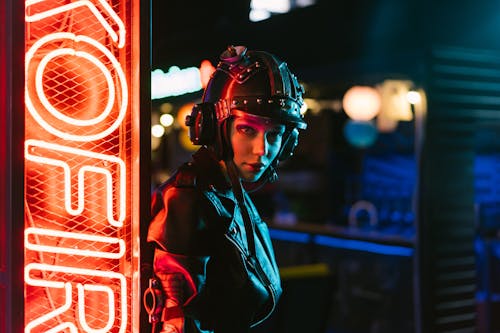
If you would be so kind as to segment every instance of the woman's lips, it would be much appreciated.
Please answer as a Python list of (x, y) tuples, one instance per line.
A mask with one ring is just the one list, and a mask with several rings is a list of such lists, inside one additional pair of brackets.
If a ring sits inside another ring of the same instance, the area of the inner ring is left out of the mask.
[(251, 171), (255, 173), (259, 172), (266, 166), (262, 163), (248, 163), (246, 164), (250, 170)]

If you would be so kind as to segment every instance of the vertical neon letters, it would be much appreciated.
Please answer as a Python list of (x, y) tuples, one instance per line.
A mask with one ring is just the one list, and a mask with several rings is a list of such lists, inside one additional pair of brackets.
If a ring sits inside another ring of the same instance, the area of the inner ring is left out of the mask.
[(122, 20), (125, 2), (112, 0), (26, 0), (25, 110), (26, 124), (25, 140), (26, 180), (25, 208), (25, 286), (26, 296), (25, 332), (63, 332), (122, 333), (130, 331), (130, 289), (131, 271), (130, 170), (131, 157), (129, 84), (130, 58), (126, 21)]

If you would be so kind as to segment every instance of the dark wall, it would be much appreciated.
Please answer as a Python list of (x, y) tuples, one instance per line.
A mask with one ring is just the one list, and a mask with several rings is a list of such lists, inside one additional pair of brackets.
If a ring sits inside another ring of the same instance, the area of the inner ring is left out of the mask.
[(249, 0), (231, 2), (227, 0), (209, 1), (188, 1), (178, 2), (153, 0), (153, 67), (167, 67), (173, 65), (193, 65), (207, 57), (215, 60), (219, 53), (229, 44), (243, 44), (252, 48), (268, 50), (281, 56), (296, 68), (304, 68), (344, 61), (359, 57), (365, 57), (371, 53), (378, 54), (389, 52), (404, 52), (415, 47), (418, 20), (418, 16), (414, 16), (416, 6), (415, 1), (380, 0), (376, 1), (365, 0), (359, 1), (320, 1), (315, 5), (291, 12), (287, 14), (274, 16), (270, 19), (259, 22), (248, 22)]
[(153, 36), (153, 68), (167, 68), (173, 65), (184, 66), (197, 66), (205, 57), (215, 62), (221, 51), (230, 44), (242, 44), (254, 49), (264, 49), (275, 53), (285, 59), (298, 72), (317, 68), (334, 67), (333, 73), (342, 77), (344, 72), (376, 71), (395, 72), (407, 71), (414, 72), (418, 70), (419, 62), (431, 44), (447, 43), (475, 47), (500, 49), (500, 40), (496, 35), (500, 25), (497, 15), (500, 11), (500, 4), (493, 0), (474, 1), (426, 0), (379, 0), (341, 1), (319, 0), (315, 5), (257, 22), (249, 22), (248, 17), (250, 0), (231, 1), (227, 0), (202, 1), (198, 0), (178, 1), (153, 0), (152, 32)]

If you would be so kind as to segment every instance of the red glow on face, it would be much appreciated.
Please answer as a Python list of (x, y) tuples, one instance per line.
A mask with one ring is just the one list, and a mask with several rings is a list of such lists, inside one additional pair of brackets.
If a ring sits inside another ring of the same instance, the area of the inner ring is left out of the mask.
[(132, 89), (137, 89), (131, 80), (132, 48), (126, 41), (135, 40), (126, 34), (137, 7), (132, 5), (133, 1), (101, 0), (53, 1), (43, 0), (27, 0), (26, 15), (25, 153), (25, 196), (26, 208), (25, 231), (25, 332), (132, 332), (132, 304), (136, 300), (131, 296), (134, 282), (134, 262), (139, 256), (134, 251), (138, 224), (132, 217), (133, 204), (131, 194), (133, 171), (137, 169), (133, 146), (138, 135), (132, 125), (132, 111), (129, 98)]

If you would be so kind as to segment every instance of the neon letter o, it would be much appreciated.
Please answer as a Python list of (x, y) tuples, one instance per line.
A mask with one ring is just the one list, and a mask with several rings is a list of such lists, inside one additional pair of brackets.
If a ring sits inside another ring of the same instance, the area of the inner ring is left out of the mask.
[[(25, 88), (26, 92), (25, 97), (26, 106), (33, 117), (42, 127), (50, 133), (64, 139), (82, 142), (97, 140), (105, 137), (117, 129), (125, 117), (128, 105), (128, 89), (125, 75), (119, 62), (107, 48), (92, 38), (71, 33), (53, 33), (45, 36), (33, 44), (26, 54), (26, 79), (31, 77), (33, 59), (41, 59), (37, 65), (35, 73), (35, 86), (36, 94), (32, 91), (27, 79)], [(42, 79), (43, 71), (47, 65), (55, 56), (68, 55), (84, 58), (98, 68), (105, 75), (108, 91), (108, 100), (104, 109), (99, 116), (87, 120), (77, 119), (64, 115), (51, 105), (44, 93)], [(105, 57), (112, 66), (112, 69), (107, 68), (97, 57), (85, 51), (79, 51), (66, 47), (59, 47), (59, 45), (74, 45), (81, 42), (87, 50), (89, 47)], [(33, 103), (35, 102), (47, 112), (62, 122), (63, 126), (48, 122)], [(111, 111), (115, 103), (118, 103), (118, 115), (110, 121), (110, 125), (103, 129), (96, 125), (108, 119), (113, 116)], [(118, 81), (118, 85), (120, 90), (121, 102), (116, 101), (115, 84), (113, 80), (112, 70), (116, 73), (115, 77)], [(82, 128), (86, 127), (85, 134), (77, 134)]]

